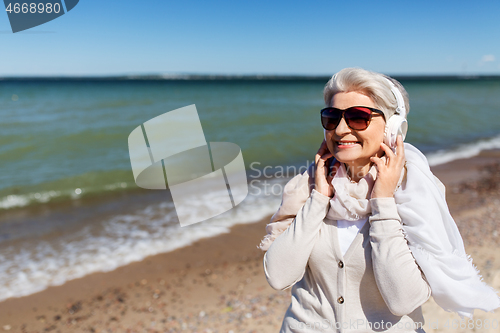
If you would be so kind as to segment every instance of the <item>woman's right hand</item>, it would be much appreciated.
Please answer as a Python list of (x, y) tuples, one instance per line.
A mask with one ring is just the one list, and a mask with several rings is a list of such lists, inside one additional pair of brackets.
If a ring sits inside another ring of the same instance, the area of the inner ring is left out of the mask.
[(330, 159), (334, 159), (332, 154), (329, 150), (324, 139), (315, 157), (315, 167), (314, 188), (319, 192), (328, 197), (333, 197), (334, 192), (333, 187), (331, 184), (333, 177), (340, 166), (340, 162), (336, 161), (332, 168), (332, 170), (330, 173), (329, 167)]

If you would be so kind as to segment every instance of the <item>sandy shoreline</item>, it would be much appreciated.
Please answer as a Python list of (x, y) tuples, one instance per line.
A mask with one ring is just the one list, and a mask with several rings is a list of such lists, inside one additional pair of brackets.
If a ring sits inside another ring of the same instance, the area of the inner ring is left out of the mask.
[[(263, 253), (256, 247), (265, 232), (266, 218), (256, 223), (234, 226), (229, 233), (198, 241), (190, 246), (167, 253), (156, 255), (106, 273), (95, 273), (25, 297), (8, 299), (0, 303), (0, 331), (25, 332), (254, 332), (278, 332), (283, 316), (290, 301), (290, 290), (282, 291), (273, 290), (265, 279), (262, 264)], [(450, 209), (464, 238), (467, 252), (473, 257), (486, 282), (500, 291), (500, 237), (497, 231), (500, 208), (499, 151), (487, 151), (472, 159), (455, 161), (432, 168), (434, 172), (447, 186), (447, 197)], [(425, 331), (473, 332), (473, 329), (456, 330), (452, 328), (452, 320), (459, 320), (459, 316), (444, 312), (431, 300), (424, 305)], [(500, 313), (493, 314), (476, 311), (475, 320), (497, 320), (500, 328)], [(430, 329), (432, 323), (437, 323), (437, 330)], [(450, 319), (449, 328), (445, 327), (446, 319)], [(499, 331), (484, 328), (480, 331)]]

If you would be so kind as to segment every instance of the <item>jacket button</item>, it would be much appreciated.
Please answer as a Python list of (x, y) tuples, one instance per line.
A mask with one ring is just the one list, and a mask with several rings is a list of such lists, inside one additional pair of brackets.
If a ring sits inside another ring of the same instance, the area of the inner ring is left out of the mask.
[(344, 267), (344, 263), (341, 261), (339, 261), (338, 264), (339, 267), (342, 268)]
[(338, 301), (339, 304), (343, 304), (344, 303), (344, 299), (341, 295), (341, 297), (339, 297), (337, 301)]

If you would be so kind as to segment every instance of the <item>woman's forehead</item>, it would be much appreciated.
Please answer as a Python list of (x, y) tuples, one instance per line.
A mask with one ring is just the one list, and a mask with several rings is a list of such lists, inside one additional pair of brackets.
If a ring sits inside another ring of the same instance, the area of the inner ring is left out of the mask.
[(331, 105), (337, 108), (344, 109), (353, 106), (359, 106), (376, 107), (375, 103), (373, 102), (371, 98), (364, 94), (360, 92), (350, 91), (352, 92), (340, 92), (333, 95)]

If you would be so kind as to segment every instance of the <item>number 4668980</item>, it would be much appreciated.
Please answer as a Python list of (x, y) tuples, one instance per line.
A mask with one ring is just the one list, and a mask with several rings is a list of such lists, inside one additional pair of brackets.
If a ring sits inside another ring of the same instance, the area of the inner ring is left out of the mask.
[(16, 3), (14, 4), (10, 3), (6, 8), (6, 12), (10, 13), (14, 12), (15, 14), (22, 13), (26, 14), (30, 13), (34, 14), (35, 12), (40, 14), (45, 13), (49, 14), (54, 13), (58, 14), (61, 10), (61, 5), (58, 3), (45, 3), (47, 4), (41, 3)]

